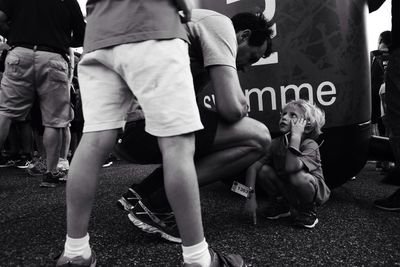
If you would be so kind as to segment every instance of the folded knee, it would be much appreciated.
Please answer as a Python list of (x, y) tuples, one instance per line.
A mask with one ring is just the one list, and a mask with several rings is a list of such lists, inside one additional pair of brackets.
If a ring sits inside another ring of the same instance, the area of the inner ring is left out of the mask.
[(292, 173), (289, 177), (289, 182), (291, 186), (296, 187), (303, 187), (303, 186), (311, 183), (311, 175), (304, 172), (305, 171), (300, 171), (300, 172), (293, 174)]
[(259, 123), (256, 128), (254, 132), (253, 138), (251, 141), (256, 151), (263, 155), (264, 155), (267, 149), (268, 149), (271, 142), (271, 137), (270, 133), (268, 129), (264, 124), (260, 123)]

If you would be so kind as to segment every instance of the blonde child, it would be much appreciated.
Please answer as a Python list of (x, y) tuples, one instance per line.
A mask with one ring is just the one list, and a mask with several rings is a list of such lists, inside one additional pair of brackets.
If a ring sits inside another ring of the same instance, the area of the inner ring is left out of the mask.
[[(246, 176), (246, 185), (252, 189), (255, 187), (256, 179), (259, 186), (266, 191), (271, 201), (271, 204), (265, 214), (268, 219), (276, 219), (284, 217), (292, 216), (294, 225), (312, 229), (318, 222), (316, 211), (316, 206), (322, 204), (328, 200), (330, 193), (329, 189), (325, 183), (321, 166), (319, 147), (316, 140), (321, 133), (321, 128), (325, 123), (325, 119), (324, 112), (314, 105), (304, 100), (296, 100), (290, 102), (284, 106), (279, 123), (279, 129), (282, 135), (273, 139), (271, 146), (266, 155), (261, 159), (248, 168)], [(246, 211), (255, 213), (257, 206), (255, 191), (251, 190), (245, 206)]]

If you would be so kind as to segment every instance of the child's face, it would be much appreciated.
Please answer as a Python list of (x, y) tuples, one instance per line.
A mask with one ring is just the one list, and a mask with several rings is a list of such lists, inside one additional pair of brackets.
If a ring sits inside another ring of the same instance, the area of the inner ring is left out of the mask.
[(283, 109), (281, 115), (279, 122), (279, 130), (283, 133), (285, 133), (290, 132), (291, 128), (291, 122), (297, 122), (297, 120), (303, 117), (304, 118), (303, 112), (302, 111), (299, 107), (295, 106), (290, 106)]

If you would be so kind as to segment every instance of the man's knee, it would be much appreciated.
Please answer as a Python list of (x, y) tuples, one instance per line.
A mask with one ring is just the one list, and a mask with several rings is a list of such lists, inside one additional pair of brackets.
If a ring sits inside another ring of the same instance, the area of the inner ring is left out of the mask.
[(254, 125), (252, 133), (252, 139), (251, 137), (250, 141), (252, 144), (257, 150), (259, 152), (263, 155), (264, 155), (265, 151), (268, 149), (271, 142), (271, 137), (270, 133), (268, 129), (263, 123), (256, 121), (253, 122)]

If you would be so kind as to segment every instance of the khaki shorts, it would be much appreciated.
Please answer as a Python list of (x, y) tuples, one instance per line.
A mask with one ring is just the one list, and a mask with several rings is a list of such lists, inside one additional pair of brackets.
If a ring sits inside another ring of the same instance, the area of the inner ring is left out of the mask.
[(190, 68), (187, 43), (180, 39), (158, 41), (154, 40), (120, 45), (109, 48), (97, 50), (83, 55), (78, 68), (78, 74), (81, 91), (84, 120), (85, 118), (84, 132), (89, 132), (123, 128), (125, 124), (127, 112), (132, 103), (133, 95), (135, 95), (144, 112), (146, 120), (146, 131), (154, 136), (163, 137), (179, 135), (196, 131), (203, 128), (198, 111)]
[(10, 51), (6, 58), (5, 65), (5, 71), (1, 82), (0, 101), (0, 114), (15, 120), (24, 121), (28, 115), (36, 97), (38, 97), (42, 116), (43, 125), (48, 127), (61, 128), (67, 127), (72, 119), (72, 110), (70, 104), (70, 92), (68, 86), (68, 64), (60, 54), (40, 51), (34, 51), (30, 49), (17, 47)]

